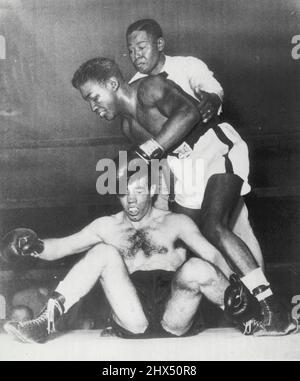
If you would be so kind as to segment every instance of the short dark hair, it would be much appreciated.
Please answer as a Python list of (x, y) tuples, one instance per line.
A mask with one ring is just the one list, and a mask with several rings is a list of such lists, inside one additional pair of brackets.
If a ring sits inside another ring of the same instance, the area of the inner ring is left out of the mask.
[[(130, 179), (135, 178), (142, 177), (140, 178), (146, 177), (147, 179), (147, 187), (150, 192), (151, 186), (155, 185), (158, 190), (159, 186), (159, 172), (155, 171), (153, 176), (152, 171), (153, 173), (152, 165), (149, 165), (139, 166), (137, 162), (137, 168), (134, 170), (129, 170), (127, 166), (127, 175), (128, 173), (127, 182), (127, 186), (130, 180)], [(119, 181), (120, 179), (117, 175), (117, 197), (119, 198), (123, 196), (123, 195), (120, 191), (120, 183)], [(146, 168), (146, 173), (142, 172), (142, 168)], [(137, 159), (140, 160), (144, 160), (142, 159)], [(129, 165), (129, 162), (126, 164)]]
[(97, 57), (87, 61), (80, 66), (76, 71), (73, 76), (72, 81), (72, 85), (77, 89), (86, 82), (90, 80), (94, 80), (100, 83), (104, 82), (112, 77), (116, 77), (119, 81), (124, 82), (124, 79), (119, 67), (114, 60), (107, 58), (101, 57)]
[(132, 32), (137, 31), (144, 31), (156, 39), (163, 37), (163, 33), (161, 28), (160, 26), (155, 20), (151, 19), (141, 19), (131, 24), (128, 28), (126, 33), (126, 37), (128, 37)]

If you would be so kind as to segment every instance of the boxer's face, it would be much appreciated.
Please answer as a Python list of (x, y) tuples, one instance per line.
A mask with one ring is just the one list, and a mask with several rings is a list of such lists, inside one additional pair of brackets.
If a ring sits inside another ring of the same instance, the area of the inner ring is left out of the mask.
[(127, 44), (130, 58), (136, 70), (144, 74), (156, 74), (155, 69), (160, 62), (161, 58), (161, 53), (163, 49), (164, 43), (162, 38), (156, 39), (144, 31), (133, 31), (127, 38)]
[(129, 181), (127, 189), (127, 194), (120, 197), (120, 201), (125, 212), (129, 219), (133, 221), (140, 221), (146, 214), (151, 206), (152, 202), (152, 192), (154, 189), (149, 190), (147, 177), (142, 177), (136, 178), (132, 177)]
[(99, 117), (104, 118), (109, 121), (114, 119), (118, 114), (116, 97), (114, 89), (111, 84), (110, 79), (104, 83), (100, 83), (94, 80), (90, 80), (80, 86), (79, 90), (84, 100), (88, 102), (90, 106), (92, 111), (96, 113)]

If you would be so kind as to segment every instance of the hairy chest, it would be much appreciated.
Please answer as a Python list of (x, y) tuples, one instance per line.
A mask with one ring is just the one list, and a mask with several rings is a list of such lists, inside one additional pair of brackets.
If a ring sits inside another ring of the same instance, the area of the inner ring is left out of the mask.
[(170, 241), (162, 239), (162, 234), (154, 229), (139, 229), (133, 231), (127, 238), (124, 243), (119, 249), (121, 255), (128, 259), (133, 258), (138, 254), (142, 254), (147, 257), (150, 257), (157, 254), (161, 255), (165, 255), (169, 252), (170, 248)]

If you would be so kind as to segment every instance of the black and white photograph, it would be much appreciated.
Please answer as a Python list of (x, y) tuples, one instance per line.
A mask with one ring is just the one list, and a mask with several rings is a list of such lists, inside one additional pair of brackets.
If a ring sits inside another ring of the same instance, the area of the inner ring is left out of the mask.
[[(199, 361), (298, 361), (300, 357), (300, 0), (0, 0), (0, 361), (72, 361), (93, 361), (103, 365), (99, 376), (175, 375), (200, 376)], [(119, 368), (117, 362), (128, 363)]]

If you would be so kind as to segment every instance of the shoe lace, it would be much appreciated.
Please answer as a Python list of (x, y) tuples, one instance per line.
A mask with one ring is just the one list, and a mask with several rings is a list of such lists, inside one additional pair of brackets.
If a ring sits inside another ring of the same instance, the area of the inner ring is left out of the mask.
[(251, 335), (257, 328), (261, 329), (265, 328), (264, 327), (262, 322), (258, 320), (253, 318), (253, 319), (248, 320), (247, 322), (242, 325), (244, 325), (244, 329), (243, 334), (246, 335)]
[(55, 332), (55, 308), (57, 308), (59, 312), (60, 316), (63, 312), (62, 307), (58, 301), (54, 299), (49, 299), (47, 306), (44, 312), (40, 313), (42, 314), (35, 319), (34, 319), (27, 322), (23, 323), (23, 327), (30, 328), (33, 326), (38, 326), (46, 321), (47, 321), (47, 330), (48, 334)]
[(48, 334), (55, 332), (55, 308), (57, 308), (59, 312), (59, 316), (63, 314), (63, 310), (60, 304), (57, 300), (53, 299), (49, 299), (46, 312), (47, 314), (47, 319), (48, 323), (47, 328)]

